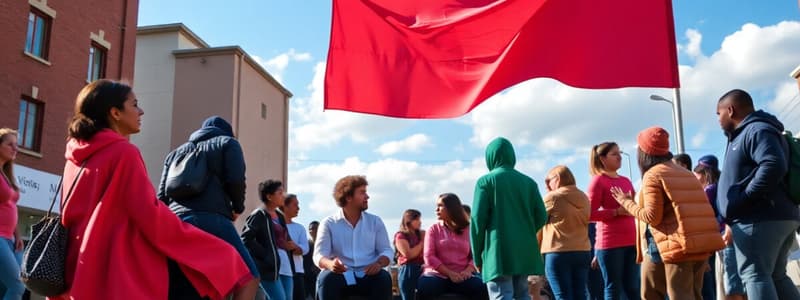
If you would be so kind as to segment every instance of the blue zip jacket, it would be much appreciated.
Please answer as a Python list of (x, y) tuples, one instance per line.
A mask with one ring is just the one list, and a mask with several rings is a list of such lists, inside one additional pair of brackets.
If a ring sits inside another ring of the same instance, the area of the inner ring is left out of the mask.
[(727, 224), (782, 220), (800, 220), (800, 211), (789, 198), (784, 178), (788, 170), (789, 152), (788, 144), (781, 134), (784, 129), (783, 124), (773, 115), (760, 110), (748, 115), (737, 128), (727, 134), (728, 142), (721, 175), (717, 188), (717, 209)]

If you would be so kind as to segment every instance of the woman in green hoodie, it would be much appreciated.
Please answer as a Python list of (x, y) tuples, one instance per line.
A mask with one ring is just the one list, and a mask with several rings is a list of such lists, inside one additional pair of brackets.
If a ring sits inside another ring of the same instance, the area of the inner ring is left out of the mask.
[(506, 139), (501, 137), (494, 140), (486, 147), (486, 161), (489, 172), (477, 181), (474, 194), (470, 228), (472, 247), (475, 264), (480, 270), (492, 299), (529, 299), (528, 290), (527, 275), (544, 275), (544, 266), (537, 239), (537, 233), (543, 226), (547, 217), (543, 201), (537, 185), (534, 180), (514, 169), (516, 160), (512, 144)]

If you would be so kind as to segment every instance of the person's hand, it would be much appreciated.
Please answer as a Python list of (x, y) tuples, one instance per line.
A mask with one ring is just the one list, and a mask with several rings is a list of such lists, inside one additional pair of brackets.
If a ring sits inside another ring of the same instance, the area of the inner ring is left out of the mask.
[(722, 237), (726, 245), (731, 245), (731, 244), (733, 241), (732, 237), (732, 233), (731, 228), (727, 225), (726, 224), (724, 233)]
[(302, 254), (302, 249), (301, 249), (298, 247), (292, 250), (291, 251), (293, 255), (302, 255), (303, 253)]
[(596, 256), (592, 258), (591, 265), (591, 269), (597, 270), (599, 267), (599, 265), (597, 257)]
[(615, 209), (615, 215), (618, 216), (633, 216), (623, 207), (621, 206)]
[(470, 268), (468, 268), (466, 269), (460, 273), (460, 274), (464, 281), (472, 277), (473, 275), (472, 269)]
[(621, 204), (626, 200), (632, 200), (632, 195), (629, 191), (628, 193), (623, 192), (623, 191), (620, 187), (614, 186), (615, 187), (611, 187), (610, 192), (611, 190), (612, 195), (617, 202)]
[(330, 264), (328, 269), (333, 272), (339, 274), (343, 273), (347, 271), (347, 267), (343, 264), (339, 258), (338, 257), (333, 259), (333, 263)]
[(375, 262), (375, 263), (368, 265), (364, 270), (367, 276), (368, 275), (374, 275), (378, 273), (382, 268), (378, 262)]
[(24, 247), (24, 243), (22, 239), (20, 238), (16, 238), (15, 243), (15, 251), (20, 252), (18, 251), (22, 251)]
[(241, 214), (233, 212), (232, 215), (232, 221), (234, 221), (235, 222)]
[(455, 283), (459, 283), (463, 282), (465, 278), (460, 274), (462, 273), (454, 272), (449, 272), (451, 273), (447, 274), (449, 279), (453, 282)]

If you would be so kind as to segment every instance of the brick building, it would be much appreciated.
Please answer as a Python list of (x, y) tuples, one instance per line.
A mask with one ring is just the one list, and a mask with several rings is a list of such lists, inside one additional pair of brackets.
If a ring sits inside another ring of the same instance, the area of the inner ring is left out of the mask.
[(67, 125), (72, 113), (75, 97), (81, 88), (94, 79), (103, 78), (133, 81), (138, 0), (84, 1), (15, 0), (11, 1), (0, 1), (0, 97), (0, 126), (18, 129), (20, 152), (17, 157), (15, 175), (21, 189), (20, 210), (20, 224), (23, 236), (28, 237), (30, 224), (38, 219), (48, 207), (63, 169)]

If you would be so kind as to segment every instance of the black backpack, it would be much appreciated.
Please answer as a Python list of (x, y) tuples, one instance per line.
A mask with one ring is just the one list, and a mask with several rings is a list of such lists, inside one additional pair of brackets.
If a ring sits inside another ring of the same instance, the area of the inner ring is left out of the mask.
[(194, 143), (190, 142), (184, 145), (188, 145), (189, 149), (181, 154), (174, 157), (169, 166), (167, 166), (168, 170), (165, 183), (165, 192), (168, 197), (173, 198), (185, 198), (194, 196), (203, 192), (209, 179), (210, 174), (207, 161), (206, 153)]

